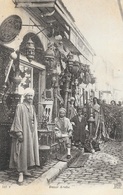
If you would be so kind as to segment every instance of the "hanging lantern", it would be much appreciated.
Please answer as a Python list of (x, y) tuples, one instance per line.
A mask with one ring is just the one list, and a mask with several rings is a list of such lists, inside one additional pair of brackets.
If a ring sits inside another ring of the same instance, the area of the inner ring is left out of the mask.
[(90, 71), (89, 66), (90, 65), (85, 64), (85, 71), (88, 72)]
[(34, 43), (30, 37), (26, 45), (26, 56), (30, 63), (34, 58), (35, 54), (35, 48)]
[(68, 68), (70, 73), (76, 75), (78, 74), (76, 73), (78, 73), (80, 69), (80, 65), (78, 61), (74, 61), (74, 57), (73, 54), (69, 53), (68, 56)]
[(85, 72), (84, 76), (83, 83), (88, 85), (89, 83), (89, 73), (87, 72)]
[(92, 77), (93, 75), (89, 73), (88, 74), (88, 82), (91, 83)]
[(47, 46), (47, 50), (45, 52), (45, 59), (46, 63), (48, 61), (54, 60), (55, 56), (54, 49), (54, 43), (53, 42), (49, 42)]
[(50, 74), (52, 74), (52, 72), (55, 67), (54, 68), (55, 64), (54, 66), (55, 62), (54, 64), (55, 60), (55, 57), (54, 50), (51, 48), (49, 46), (45, 53), (45, 61), (47, 73), (47, 75)]
[(68, 68), (70, 73), (73, 73), (73, 66), (74, 62), (73, 55), (74, 54), (70, 53), (68, 55)]
[(54, 51), (50, 48), (48, 48), (45, 53), (45, 59), (46, 63), (48, 61), (54, 60), (55, 56)]
[(84, 79), (84, 74), (81, 70), (80, 75), (78, 79), (79, 80), (79, 84), (83, 84), (82, 83)]
[(94, 84), (96, 79), (93, 75), (94, 74), (90, 74), (90, 80), (91, 78), (90, 83), (93, 85)]
[(86, 66), (87, 65), (83, 64), (82, 69), (82, 70), (85, 74), (86, 70)]
[(84, 64), (80, 62), (80, 64), (79, 62), (81, 72), (84, 72), (85, 65)]
[(54, 70), (55, 58), (54, 47), (54, 43), (53, 42), (49, 42), (47, 47), (47, 51), (46, 49), (44, 58), (46, 66), (47, 72), (50, 72), (48, 73), (52, 72), (53, 68)]
[(73, 74), (77, 76), (81, 75), (80, 74), (80, 65), (78, 61), (75, 61), (73, 67)]
[(96, 81), (96, 77), (92, 77), (91, 80), (91, 84), (93, 85)]

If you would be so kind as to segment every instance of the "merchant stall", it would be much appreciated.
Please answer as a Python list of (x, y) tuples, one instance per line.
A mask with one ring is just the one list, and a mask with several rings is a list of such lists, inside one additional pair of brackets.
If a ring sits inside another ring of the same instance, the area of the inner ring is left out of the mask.
[(51, 2), (46, 0), (46, 1), (37, 0), (33, 1), (23, 0), (15, 0), (9, 4), (10, 8), (7, 13), (5, 12), (7, 5), (6, 1), (0, 14), (1, 21), (0, 22), (0, 100), (0, 159), (0, 170), (8, 168), (11, 141), (9, 135), (9, 130), (12, 123), (17, 103), (21, 101), (20, 98), (25, 88), (30, 87), (34, 88), (35, 92), (34, 103), (38, 120), (39, 142), (41, 146), (41, 151), (43, 147), (49, 152), (50, 149), (50, 154), (58, 150), (53, 131), (54, 125), (54, 119), (58, 114), (59, 108), (63, 106), (67, 109), (67, 117), (70, 104), (70, 98), (75, 97), (75, 107), (87, 104), (90, 98), (94, 96), (92, 88), (95, 83), (95, 78), (91, 72), (90, 68), (93, 63), (93, 58), (95, 54), (93, 50), (87, 41), (76, 27), (75, 22), (72, 16), (64, 5), (61, 0), (57, 1), (53, 0)]

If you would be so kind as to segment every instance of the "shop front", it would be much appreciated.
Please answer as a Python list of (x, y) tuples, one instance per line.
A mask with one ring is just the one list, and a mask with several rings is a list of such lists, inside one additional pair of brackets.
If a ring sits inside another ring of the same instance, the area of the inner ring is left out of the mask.
[(37, 27), (33, 26), (33, 23), (29, 24), (29, 22), (33, 17), (28, 14), (23, 9), (23, 12), (14, 8), (14, 3), (10, 1), (10, 8), (8, 12), (5, 12), (6, 6), (8, 7), (8, 3), (3, 3), (3, 9), (0, 15), (1, 20), (0, 31), (0, 92), (0, 155), (0, 170), (8, 168), (11, 144), (11, 140), (9, 135), (9, 131), (13, 120), (16, 107), (18, 103), (22, 101), (23, 97), (22, 95), (24, 90), (29, 87), (34, 88), (35, 92), (34, 103), (38, 120), (40, 122), (42, 115), (42, 106), (41, 102), (44, 97), (43, 94), (45, 87), (45, 72), (46, 74), (45, 66), (43, 62), (43, 58), (44, 50), (47, 39), (43, 34), (38, 35), (39, 31)]
[[(70, 103), (69, 101), (72, 96), (75, 97), (75, 107), (86, 104), (88, 100), (90, 91), (85, 89), (89, 83), (93, 85), (95, 79), (91, 73), (88, 64), (92, 64), (94, 53), (91, 47), (75, 26), (73, 18), (61, 1), (42, 1), (23, 1), (16, 0), (10, 3), (10, 9), (8, 13), (4, 13), (7, 6), (6, 2), (1, 12), (0, 41), (0, 68), (1, 72), (0, 77), (0, 137), (1, 141), (0, 146), (1, 155), (0, 160), (0, 170), (8, 168), (11, 141), (9, 136), (9, 132), (13, 119), (17, 103), (22, 101), (23, 90), (28, 87), (32, 87), (35, 91), (34, 104), (35, 105), (38, 122), (39, 140), (41, 153), (43, 156), (44, 148), (49, 152), (56, 151), (57, 147), (55, 140), (53, 129), (54, 129), (54, 119), (58, 114), (59, 108), (63, 106), (67, 109), (67, 117)], [(79, 60), (82, 55), (83, 60)]]
[[(2, 62), (1, 64), (1, 72), (3, 72), (2, 76), (1, 77), (1, 93), (0, 114), (1, 112), (0, 121), (1, 126), (0, 131), (1, 147), (0, 167), (1, 169), (9, 165), (7, 164), (9, 163), (6, 164), (3, 159), (8, 157), (7, 161), (9, 160), (10, 148), (10, 143), (11, 141), (9, 136), (9, 132), (11, 124), (13, 120), (14, 115), (17, 103), (22, 101), (22, 99), (21, 95), (22, 95), (24, 90), (28, 87), (34, 88), (35, 92), (34, 104), (36, 109), (36, 113), (39, 120), (40, 120), (41, 112), (41, 108), (40, 104), (42, 100), (41, 94), (43, 93), (42, 91), (45, 79), (45, 73), (44, 75), (45, 70), (45, 66), (40, 63), (33, 60), (33, 61), (29, 62), (26, 57), (21, 54), (18, 59), (13, 60), (13, 61), (10, 72), (6, 83), (5, 80), (8, 73), (9, 67), (7, 67), (11, 65), (9, 55), (12, 55), (8, 52), (9, 50), (7, 47), (8, 57), (9, 58), (4, 59), (5, 55), (5, 53), (3, 53), (3, 57), (1, 55), (1, 59), (2, 59), (4, 63), (4, 67)], [(3, 52), (4, 52), (3, 48), (3, 45), (2, 52)]]

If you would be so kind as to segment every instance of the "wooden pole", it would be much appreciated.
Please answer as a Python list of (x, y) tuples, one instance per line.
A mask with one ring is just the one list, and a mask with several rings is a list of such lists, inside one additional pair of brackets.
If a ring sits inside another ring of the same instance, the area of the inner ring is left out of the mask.
[(64, 105), (67, 111), (68, 101), (69, 89), (70, 85), (70, 81), (71, 77), (70, 79), (70, 74), (66, 74), (66, 81), (65, 90), (65, 94)]
[(12, 54), (11, 52), (9, 64), (8, 65), (8, 69), (6, 70), (7, 72), (5, 80), (5, 84), (7, 82), (10, 72), (11, 68), (13, 64), (13, 62), (17, 57), (17, 53), (14, 51)]

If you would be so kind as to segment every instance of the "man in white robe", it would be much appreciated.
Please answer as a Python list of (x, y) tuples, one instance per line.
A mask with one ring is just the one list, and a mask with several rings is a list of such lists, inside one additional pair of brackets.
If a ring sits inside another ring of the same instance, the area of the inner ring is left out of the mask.
[(33, 105), (32, 105), (34, 94), (34, 90), (30, 88), (26, 88), (24, 94), (24, 99), (23, 103), (17, 105), (16, 111), (13, 123), (10, 131), (10, 135), (12, 138), (11, 154), (9, 167), (12, 168), (16, 168), (16, 169), (19, 173), (18, 183), (20, 184), (23, 183), (24, 175), (30, 176), (30, 174), (28, 171), (28, 167), (35, 166), (35, 165), (39, 166), (40, 165), (39, 160), (39, 152), (38, 139), (37, 126), (37, 122), (35, 110)]

